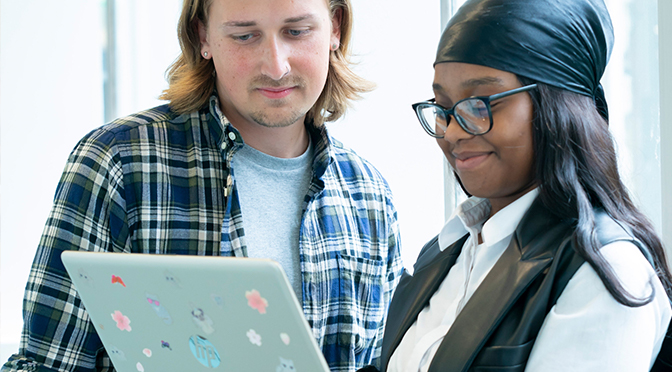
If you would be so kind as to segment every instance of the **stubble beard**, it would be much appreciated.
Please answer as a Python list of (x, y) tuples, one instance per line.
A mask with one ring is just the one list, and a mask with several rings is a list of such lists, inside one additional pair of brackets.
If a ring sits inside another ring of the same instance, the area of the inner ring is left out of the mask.
[[(251, 113), (250, 117), (255, 123), (268, 128), (282, 128), (290, 126), (298, 121), (307, 114), (308, 110), (304, 110), (296, 107), (288, 107), (290, 113), (279, 113), (274, 115), (269, 111), (279, 110), (291, 104), (288, 99), (281, 99), (270, 102), (269, 106), (266, 110), (262, 109)], [(251, 90), (255, 90), (259, 86), (273, 87), (292, 86), (299, 91), (307, 85), (302, 78), (295, 76), (289, 76), (277, 81), (264, 76), (258, 76), (252, 83)]]
[(250, 114), (250, 118), (256, 123), (262, 126), (269, 128), (282, 128), (290, 126), (300, 120), (307, 113), (300, 110), (293, 110), (288, 114), (280, 116), (276, 118), (272, 118), (268, 113), (262, 110), (260, 110)]

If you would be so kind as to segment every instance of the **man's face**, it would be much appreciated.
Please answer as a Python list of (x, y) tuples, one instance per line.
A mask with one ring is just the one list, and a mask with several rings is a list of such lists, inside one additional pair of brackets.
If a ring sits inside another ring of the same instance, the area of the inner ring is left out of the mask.
[(340, 12), (332, 22), (326, 0), (212, 0), (207, 26), (199, 23), (199, 34), (202, 46), (201, 54), (208, 53), (207, 58), (213, 59), (217, 77), (216, 84), (223, 112), (235, 126), (248, 125), (270, 127), (284, 127), (303, 122), (305, 115), (312, 107), (323, 90), (328, 72), (330, 47), (334, 43), (338, 44), (340, 36)]

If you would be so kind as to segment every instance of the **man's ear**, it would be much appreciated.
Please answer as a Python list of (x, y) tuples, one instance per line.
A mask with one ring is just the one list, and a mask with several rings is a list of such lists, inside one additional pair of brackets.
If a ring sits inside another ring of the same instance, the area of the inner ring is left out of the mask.
[(205, 25), (201, 20), (197, 20), (195, 25), (197, 29), (200, 43), (201, 47), (201, 55), (209, 50), (209, 47), (207, 35), (207, 30)]
[[(331, 45), (333, 50), (337, 49), (340, 44), (341, 30), (341, 25), (343, 13), (343, 9), (341, 8), (336, 9), (332, 18), (332, 22)], [(333, 48), (334, 44), (338, 47)]]

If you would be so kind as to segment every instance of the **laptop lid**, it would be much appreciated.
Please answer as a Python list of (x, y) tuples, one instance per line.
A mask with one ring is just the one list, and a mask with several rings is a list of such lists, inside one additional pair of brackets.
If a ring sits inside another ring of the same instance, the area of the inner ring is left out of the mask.
[(271, 260), (242, 258), (86, 252), (67, 251), (61, 257), (98, 334), (116, 369), (121, 372), (168, 371), (232, 371), (309, 372), (329, 370), (288, 280), (279, 264)]

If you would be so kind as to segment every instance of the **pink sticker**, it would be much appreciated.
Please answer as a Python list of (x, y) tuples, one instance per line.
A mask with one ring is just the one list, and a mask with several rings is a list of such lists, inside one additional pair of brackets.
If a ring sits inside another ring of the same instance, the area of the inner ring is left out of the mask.
[(280, 336), (280, 337), (282, 341), (285, 345), (289, 345), (290, 341), (290, 339), (289, 335), (285, 333), (281, 333)]
[(250, 329), (246, 334), (248, 338), (251, 343), (257, 345), (257, 346), (261, 346), (262, 344), (260, 335), (256, 333), (256, 331), (252, 329)]
[(136, 365), (136, 367), (137, 371), (142, 372), (144, 372), (144, 368), (142, 364), (139, 361)]
[(262, 297), (258, 291), (253, 289), (252, 291), (246, 291), (245, 295), (248, 301), (248, 305), (252, 308), (258, 310), (260, 314), (266, 314), (266, 308), (268, 304), (267, 300)]
[(111, 280), (112, 284), (118, 283), (122, 285), (123, 287), (127, 287), (121, 278), (121, 277), (114, 275), (112, 275), (112, 279)]
[(151, 357), (152, 355), (152, 351), (150, 349), (146, 348), (142, 350), (143, 354), (147, 356), (147, 357)]
[(130, 320), (127, 316), (125, 316), (118, 310), (111, 314), (112, 318), (116, 323), (117, 327), (121, 330), (124, 331), (124, 330), (129, 332), (131, 331)]

